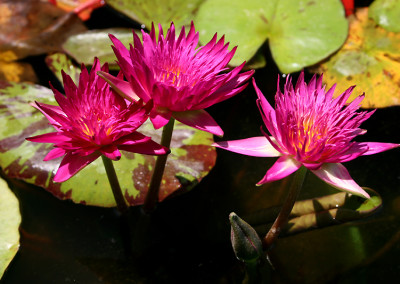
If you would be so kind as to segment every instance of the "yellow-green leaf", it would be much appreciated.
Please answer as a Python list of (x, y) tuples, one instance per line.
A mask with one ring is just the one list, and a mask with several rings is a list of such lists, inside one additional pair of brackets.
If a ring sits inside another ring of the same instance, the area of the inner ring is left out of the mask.
[(338, 96), (349, 87), (353, 85), (357, 85), (349, 101), (365, 92), (365, 98), (362, 103), (362, 107), (367, 108), (375, 108), (386, 107), (400, 104), (400, 33), (389, 32), (378, 26), (373, 20), (368, 18), (368, 8), (364, 8), (356, 11), (356, 15), (350, 18), (350, 25), (349, 36), (343, 47), (333, 56), (329, 60), (314, 68), (315, 72), (324, 73), (324, 81), (329, 87), (337, 83), (335, 95)]
[(19, 227), (21, 222), (21, 218), (19, 210), (19, 204), (18, 200), (9, 188), (7, 184), (4, 180), (0, 179), (0, 278), (3, 276), (4, 272), (18, 251), (20, 238), (19, 233)]

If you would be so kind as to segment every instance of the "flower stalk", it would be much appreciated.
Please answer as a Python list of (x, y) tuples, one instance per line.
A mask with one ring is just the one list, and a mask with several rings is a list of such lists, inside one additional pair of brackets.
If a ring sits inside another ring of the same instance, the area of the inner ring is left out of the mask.
[(124, 215), (128, 212), (128, 206), (125, 201), (125, 199), (122, 193), (120, 185), (113, 165), (112, 160), (103, 155), (102, 154), (102, 159), (107, 175), (113, 194), (117, 205), (117, 207), (121, 214)]
[[(154, 209), (158, 201), (160, 187), (168, 155), (161, 155), (163, 156), (158, 156), (156, 160), (155, 167), (145, 199), (143, 206), (144, 213), (151, 213)], [(175, 119), (171, 118), (167, 124), (163, 128), (161, 140), (161, 145), (169, 149), (171, 142)]]
[(262, 241), (264, 249), (269, 250), (278, 237), (283, 227), (287, 224), (289, 216), (291, 212), (301, 189), (307, 172), (307, 168), (303, 166), (294, 175), (292, 183), (287, 196), (279, 214), (274, 222), (272, 226)]

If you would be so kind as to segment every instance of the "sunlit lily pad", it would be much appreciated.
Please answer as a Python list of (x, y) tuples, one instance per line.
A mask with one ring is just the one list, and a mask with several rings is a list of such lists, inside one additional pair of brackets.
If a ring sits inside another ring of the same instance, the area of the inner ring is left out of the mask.
[(344, 16), (343, 7), (340, 2), (335, 0), (321, 1), (314, 1), (278, 0), (272, 1), (254, 0), (250, 1), (232, 0), (210, 0), (201, 5), (195, 19), (196, 28), (199, 30), (201, 42), (206, 44), (217, 31), (221, 35), (225, 34), (227, 39), (233, 46), (238, 45), (238, 50), (230, 64), (239, 65), (245, 60), (251, 59), (263, 43), (268, 39), (273, 58), (282, 72), (288, 73), (300, 70), (305, 67), (316, 63), (330, 55), (342, 45), (347, 35), (347, 22)]
[(73, 13), (68, 14), (51, 4), (39, 0), (29, 1), (19, 1), (8, 0), (0, 2), (0, 59), (7, 61), (14, 60), (26, 57), (26, 56), (42, 54), (61, 50), (61, 44), (71, 35), (76, 33), (83, 32), (86, 28), (79, 19)]
[[(364, 188), (370, 194), (371, 198), (366, 199), (347, 193), (343, 192), (310, 199), (296, 201), (290, 215), (288, 223), (282, 230), (282, 235), (288, 235), (307, 231), (311, 229), (322, 228), (328, 226), (357, 220), (371, 215), (381, 208), (382, 204), (382, 199), (380, 195), (372, 189)], [(280, 211), (281, 206), (259, 210), (246, 217), (245, 220), (256, 228), (260, 235), (265, 235)]]
[(336, 97), (351, 85), (357, 85), (349, 101), (365, 92), (365, 98), (362, 102), (362, 107), (367, 108), (375, 108), (391, 106), (400, 104), (400, 33), (389, 32), (378, 26), (372, 19), (368, 19), (368, 8), (364, 8), (356, 11), (355, 17), (350, 17), (350, 25), (349, 36), (345, 44), (338, 53), (333, 56), (326, 62), (315, 68), (314, 71), (324, 74), (324, 81), (330, 86), (337, 82)]
[(111, 47), (112, 44), (108, 35), (112, 34), (118, 38), (128, 49), (129, 47), (129, 43), (133, 43), (133, 36), (132, 29), (120, 28), (110, 28), (112, 29), (92, 30), (71, 36), (63, 45), (63, 49), (79, 63), (83, 63), (87, 65), (93, 64), (94, 57), (98, 57), (102, 63), (106, 62), (110, 63), (110, 67), (117, 67), (115, 62), (116, 58)]
[(141, 0), (106, 0), (106, 3), (118, 11), (126, 15), (140, 24), (144, 24), (147, 28), (151, 27), (151, 23), (157, 24), (160, 23), (164, 26), (169, 26), (172, 21), (174, 22), (175, 26), (179, 28), (185, 25), (189, 25), (194, 16), (194, 14), (204, 0), (171, 0), (167, 1), (161, 0), (149, 0), (145, 1)]
[(375, 0), (369, 8), (369, 16), (377, 23), (382, 27), (389, 31), (394, 32), (400, 32), (400, 0)]
[(19, 226), (21, 222), (21, 218), (19, 210), (19, 204), (18, 200), (11, 191), (8, 187), (7, 183), (4, 180), (0, 179), (0, 247), (0, 278), (3, 276), (4, 272), (13, 258), (17, 252), (19, 247)]
[[(55, 160), (46, 162), (42, 161), (51, 148), (51, 145), (28, 142), (24, 138), (47, 132), (53, 131), (44, 117), (27, 103), (35, 100), (50, 104), (55, 104), (52, 93), (49, 89), (35, 85), (23, 84), (11, 84), (0, 89), (0, 120), (4, 126), (0, 131), (0, 165), (8, 175), (43, 187), (61, 199), (72, 199), (74, 202), (107, 207), (114, 206), (115, 202), (106, 177), (104, 168), (100, 159), (91, 164), (71, 179), (63, 183), (53, 183), (52, 178), (61, 160)], [(199, 182), (210, 170), (215, 165), (216, 153), (214, 148), (210, 146), (213, 140), (212, 135), (177, 123), (174, 130), (171, 148), (172, 152), (169, 156), (160, 192), (160, 200), (163, 200), (178, 189), (187, 190)], [(124, 152), (122, 159), (114, 164), (116, 168), (124, 195), (130, 205), (138, 205), (143, 203), (144, 195), (147, 190), (155, 161), (155, 157)], [(160, 141), (161, 130), (155, 131), (148, 122), (139, 131), (151, 137), (156, 141)]]

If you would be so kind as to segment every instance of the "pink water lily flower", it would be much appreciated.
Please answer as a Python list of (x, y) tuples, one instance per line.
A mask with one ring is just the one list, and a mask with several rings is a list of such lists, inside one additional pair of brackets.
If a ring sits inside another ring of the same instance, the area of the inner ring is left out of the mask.
[(53, 88), (54, 95), (59, 107), (36, 102), (33, 106), (44, 114), (56, 131), (28, 138), (29, 141), (44, 143), (53, 143), (54, 147), (43, 160), (47, 161), (64, 156), (54, 178), (54, 182), (62, 182), (67, 180), (79, 171), (102, 155), (114, 160), (120, 159), (121, 155), (119, 150), (123, 150), (136, 153), (155, 155), (162, 155), (167, 153), (168, 149), (151, 140), (152, 139), (139, 133), (135, 130), (145, 122), (152, 107), (151, 102), (144, 106), (142, 101), (136, 102), (128, 102), (120, 96), (114, 93), (106, 82), (96, 74), (100, 70), (108, 72), (107, 63), (100, 69), (100, 61), (96, 58), (89, 74), (83, 64), (78, 86), (76, 86), (70, 77), (62, 71), (65, 92), (65, 96)]
[(341, 163), (349, 161), (361, 156), (374, 154), (398, 147), (399, 144), (371, 142), (357, 142), (351, 141), (357, 136), (367, 132), (358, 127), (372, 115), (374, 111), (356, 112), (359, 108), (364, 95), (358, 97), (346, 106), (346, 102), (354, 88), (352, 86), (334, 100), (333, 96), (335, 85), (326, 92), (322, 82), (322, 76), (317, 79), (315, 75), (308, 85), (304, 82), (304, 75), (302, 71), (294, 89), (289, 75), (282, 94), (279, 88), (279, 79), (278, 88), (275, 98), (275, 108), (274, 110), (259, 90), (253, 78), (253, 84), (258, 96), (257, 102), (264, 122), (269, 133), (264, 132), (264, 136), (232, 141), (218, 142), (214, 146), (245, 155), (261, 157), (280, 157), (257, 184), (259, 185), (281, 179), (298, 170), (301, 166), (305, 166), (321, 179), (327, 183), (341, 190), (369, 198), (368, 194), (351, 178), (347, 170)]
[(177, 38), (175, 34), (175, 28), (172, 23), (165, 37), (161, 25), (159, 25), (159, 35), (157, 41), (154, 24), (149, 35), (142, 30), (143, 43), (134, 31), (134, 46), (131, 45), (129, 51), (115, 36), (109, 35), (114, 45), (113, 49), (127, 82), (106, 73), (100, 73), (119, 94), (130, 100), (142, 99), (147, 103), (151, 98), (154, 102), (154, 106), (150, 114), (150, 118), (155, 128), (157, 129), (167, 124), (171, 117), (189, 126), (218, 135), (223, 135), (223, 131), (214, 120), (204, 109), (214, 104), (230, 98), (241, 91), (247, 86), (246, 81), (254, 74), (253, 70), (241, 73), (244, 63), (227, 73), (227, 65), (236, 51), (236, 47), (229, 51), (228, 47), (229, 43), (224, 43), (224, 37), (217, 41), (217, 34), (213, 37), (209, 43), (204, 46), (197, 48), (199, 37), (192, 23), (187, 36), (183, 27)]

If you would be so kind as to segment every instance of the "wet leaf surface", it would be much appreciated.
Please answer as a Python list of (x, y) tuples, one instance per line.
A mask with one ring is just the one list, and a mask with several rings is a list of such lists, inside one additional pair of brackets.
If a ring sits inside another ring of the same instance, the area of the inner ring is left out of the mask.
[(158, 0), (106, 0), (106, 3), (121, 13), (126, 15), (140, 24), (144, 24), (147, 29), (150, 29), (152, 23), (158, 26), (158, 22), (162, 24), (166, 31), (172, 20), (179, 31), (182, 26), (189, 25), (194, 15), (198, 8), (205, 0), (172, 0), (168, 1)]
[(316, 63), (325, 58), (338, 49), (346, 39), (347, 33), (347, 22), (345, 18), (342, 4), (338, 1), (297, 1), (293, 0), (275, 1), (254, 0), (250, 1), (230, 0), (207, 1), (200, 7), (195, 19), (196, 28), (200, 33), (200, 39), (203, 44), (207, 43), (217, 30), (220, 36), (225, 35), (232, 47), (238, 44), (238, 49), (231, 63), (233, 65), (238, 65), (245, 61), (250, 60), (261, 46), (267, 39), (274, 59), (280, 70), (284, 73), (289, 73), (298, 71), (305, 67)]
[(70, 35), (87, 30), (79, 18), (72, 13), (68, 14), (49, 3), (38, 0), (27, 1), (17, 0), (7, 0), (0, 3), (0, 57), (4, 60), (14, 60), (23, 58), (28, 56), (42, 54), (49, 52), (60, 50), (62, 44)]
[(8, 187), (7, 183), (2, 179), (0, 179), (0, 248), (0, 279), (4, 272), (18, 251), (20, 238), (19, 233), (19, 228), (21, 221), (21, 216), (19, 210), (19, 204), (18, 200), (12, 192)]
[(400, 33), (389, 32), (375, 24), (374, 20), (368, 19), (368, 8), (364, 8), (356, 11), (355, 17), (350, 17), (350, 25), (349, 36), (346, 42), (339, 52), (317, 67), (313, 70), (319, 73), (324, 73), (324, 81), (329, 87), (337, 83), (335, 95), (338, 96), (350, 86), (357, 85), (349, 100), (350, 101), (365, 92), (365, 98), (362, 102), (362, 107), (367, 108), (378, 108), (391, 106), (400, 104)]
[[(0, 150), (0, 165), (6, 174), (40, 186), (45, 188), (60, 199), (71, 199), (77, 203), (108, 207), (116, 205), (101, 160), (97, 160), (69, 180), (63, 183), (53, 183), (52, 177), (61, 160), (59, 159), (46, 162), (42, 161), (45, 156), (51, 149), (51, 145), (33, 143), (25, 140), (26, 137), (53, 131), (44, 117), (27, 103), (35, 100), (49, 104), (55, 104), (51, 90), (36, 85), (22, 84), (11, 84), (0, 89), (1, 98), (0, 119), (6, 127), (1, 129)], [(174, 130), (171, 148), (160, 192), (160, 200), (164, 199), (177, 190), (183, 191), (188, 190), (200, 181), (212, 168), (216, 159), (216, 153), (214, 148), (210, 146), (213, 140), (212, 135), (177, 123)], [(122, 159), (114, 164), (119, 177), (123, 194), (130, 205), (138, 205), (143, 203), (145, 194), (151, 177), (155, 160), (154, 156), (149, 156), (123, 152)], [(156, 141), (160, 141), (161, 130), (154, 131), (149, 121), (139, 131), (146, 135), (150, 136)]]
[(377, 23), (382, 27), (389, 31), (394, 32), (400, 32), (400, 0), (375, 0), (368, 9), (370, 9), (369, 13), (369, 17), (371, 17)]
[(92, 30), (71, 36), (63, 45), (63, 49), (79, 63), (84, 63), (87, 65), (91, 65), (95, 56), (99, 58), (102, 63), (107, 62), (111, 68), (119, 68), (116, 63), (116, 58), (111, 47), (112, 43), (108, 35), (111, 34), (115, 35), (129, 50), (129, 44), (133, 42), (133, 36), (132, 29), (118, 28), (112, 28), (114, 29), (96, 30)]

